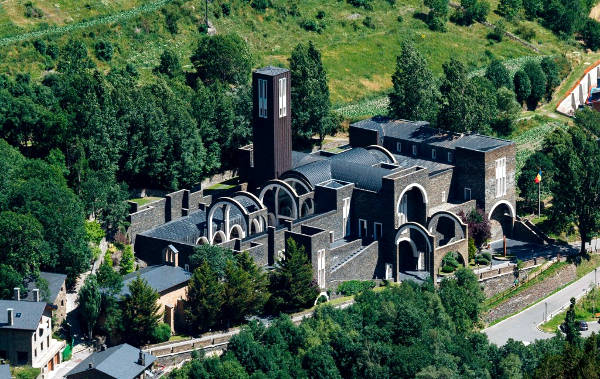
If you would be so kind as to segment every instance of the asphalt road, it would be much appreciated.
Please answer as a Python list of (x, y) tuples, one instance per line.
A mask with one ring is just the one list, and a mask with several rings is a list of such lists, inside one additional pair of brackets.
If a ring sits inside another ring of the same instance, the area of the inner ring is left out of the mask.
[[(580, 298), (593, 286), (595, 274), (593, 271), (577, 281), (554, 294), (542, 301), (523, 311), (484, 330), (491, 342), (499, 346), (505, 345), (509, 338), (527, 343), (533, 342), (537, 339), (543, 339), (550, 338), (555, 334), (543, 332), (536, 327), (544, 321), (545, 313), (547, 303), (548, 320), (555, 315), (568, 307), (571, 297)], [(598, 331), (599, 328), (597, 323), (588, 323), (590, 326), (590, 330), (582, 335), (588, 335), (592, 330)], [(600, 272), (598, 272), (598, 278), (600, 281)]]

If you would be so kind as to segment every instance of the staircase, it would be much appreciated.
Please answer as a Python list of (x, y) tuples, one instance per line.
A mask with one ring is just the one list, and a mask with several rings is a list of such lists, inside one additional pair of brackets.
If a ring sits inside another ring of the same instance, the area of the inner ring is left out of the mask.
[(371, 245), (367, 245), (365, 246), (361, 246), (360, 248), (346, 256), (339, 262), (330, 268), (330, 273), (334, 273), (335, 272), (351, 261), (362, 253), (366, 248), (370, 246)]

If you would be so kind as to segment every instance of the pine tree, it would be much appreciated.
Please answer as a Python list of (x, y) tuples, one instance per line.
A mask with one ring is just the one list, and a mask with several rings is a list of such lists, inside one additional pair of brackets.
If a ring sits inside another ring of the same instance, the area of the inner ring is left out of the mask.
[(305, 251), (304, 246), (298, 246), (293, 238), (289, 238), (286, 243), (285, 259), (281, 260), (273, 272), (270, 278), (270, 284), (271, 300), (269, 304), (269, 308), (273, 313), (284, 312), (291, 312), (310, 307), (316, 298), (319, 292), (316, 284), (313, 279), (313, 273), (312, 266)]
[(84, 324), (86, 325), (88, 333), (88, 338), (92, 338), (94, 326), (96, 325), (98, 317), (100, 313), (101, 301), (101, 295), (95, 275), (88, 276), (80, 290), (78, 295), (79, 313)]
[(157, 292), (152, 289), (145, 280), (139, 276), (129, 284), (129, 295), (124, 297), (121, 302), (122, 318), (122, 322), (124, 326), (123, 337), (126, 342), (135, 346), (140, 346), (148, 343), (153, 342), (153, 333), (161, 318), (160, 307), (157, 303), (159, 296)]
[(530, 80), (531, 86), (531, 92), (527, 100), (528, 105), (531, 109), (535, 109), (537, 105), (544, 97), (546, 93), (547, 79), (545, 74), (542, 68), (538, 62), (527, 62), (523, 68), (523, 69), (527, 74)]
[(580, 336), (580, 333), (576, 322), (575, 307), (575, 298), (570, 298), (570, 304), (569, 308), (566, 313), (565, 317), (564, 326), (563, 332), (565, 333), (567, 342), (573, 344), (577, 341)]
[(310, 40), (308, 44), (298, 44), (293, 50), (289, 60), (291, 75), (291, 106), (292, 129), (295, 136), (304, 139), (309, 139), (316, 134), (319, 138), (320, 147), (326, 135), (335, 133), (338, 127), (331, 115), (331, 107), (329, 90), (327, 82), (327, 75), (321, 60), (321, 54)]
[(522, 70), (520, 70), (515, 73), (514, 80), (513, 78), (515, 92), (517, 100), (522, 105), (524, 101), (527, 100), (531, 93), (531, 82), (528, 75)]
[(427, 67), (427, 62), (411, 43), (403, 43), (401, 55), (397, 57), (396, 69), (392, 77), (393, 89), (389, 95), (389, 115), (394, 118), (410, 120), (423, 120), (431, 122), (435, 122), (437, 117), (439, 98), (439, 93), (434, 85), (436, 81), (432, 73)]
[(134, 271), (135, 270), (135, 266), (133, 250), (131, 245), (126, 245), (124, 249), (120, 264), (120, 273), (121, 275), (125, 275)]
[(218, 274), (212, 270), (207, 261), (203, 260), (200, 264), (194, 271), (189, 283), (187, 291), (187, 299), (184, 304), (184, 315), (189, 328), (192, 332), (199, 333), (209, 330), (217, 324), (218, 317), (221, 313), (221, 309), (224, 302), (224, 291), (222, 283), (220, 283)]
[(560, 79), (557, 65), (555, 61), (550, 57), (544, 57), (540, 63), (543, 71), (546, 75), (547, 79), (546, 94), (546, 98), (548, 101), (551, 100), (553, 93), (556, 88), (560, 83)]

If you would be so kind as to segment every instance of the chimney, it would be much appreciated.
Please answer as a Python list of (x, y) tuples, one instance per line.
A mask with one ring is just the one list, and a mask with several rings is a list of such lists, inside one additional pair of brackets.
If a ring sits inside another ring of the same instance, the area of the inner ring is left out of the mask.
[(11, 326), (14, 324), (14, 310), (11, 308), (7, 308), (8, 321), (8, 325)]
[(20, 289), (19, 287), (15, 287), (14, 290), (14, 300), (19, 301), (20, 301)]
[(39, 291), (40, 290), (36, 288), (32, 290), (33, 296), (33, 301), (35, 302), (39, 302), (40, 300)]
[(145, 366), (145, 356), (142, 350), (139, 351), (139, 355), (138, 362), (136, 362), (140, 365)]

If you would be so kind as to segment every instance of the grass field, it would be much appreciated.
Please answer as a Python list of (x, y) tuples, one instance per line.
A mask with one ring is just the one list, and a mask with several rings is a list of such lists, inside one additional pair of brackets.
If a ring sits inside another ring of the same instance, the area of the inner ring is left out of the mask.
[[(336, 108), (374, 98), (388, 90), (391, 85), (390, 77), (395, 67), (395, 60), (403, 41), (411, 40), (425, 56), (434, 72), (439, 75), (443, 63), (451, 57), (461, 58), (473, 70), (484, 67), (493, 55), (505, 60), (540, 54), (506, 37), (501, 43), (492, 43), (485, 37), (490, 30), (478, 23), (466, 28), (449, 22), (447, 33), (431, 32), (418, 16), (427, 10), (419, 0), (400, 1), (393, 7), (385, 0), (374, 0), (372, 11), (353, 7), (345, 2), (330, 0), (305, 0), (297, 2), (298, 16), (285, 15), (290, 2), (282, 0), (273, 0), (274, 7), (262, 12), (251, 9), (247, 1), (231, 0), (231, 15), (222, 16), (221, 5), (225, 1), (214, 1), (209, 4), (209, 14), (219, 33), (236, 32), (245, 38), (251, 46), (255, 60), (255, 66), (267, 64), (286, 65), (288, 56), (297, 43), (312, 40), (323, 53), (323, 60), (329, 75), (332, 100)], [(99, 38), (110, 39), (116, 43), (116, 52), (112, 64), (132, 63), (146, 78), (166, 46), (176, 49), (185, 65), (190, 66), (189, 57), (199, 36), (197, 28), (204, 18), (204, 0), (183, 1), (179, 9), (178, 34), (172, 34), (166, 30), (164, 16), (158, 9), (147, 12), (140, 12), (158, 2), (145, 0), (87, 1), (33, 0), (33, 6), (40, 9), (43, 15), (39, 18), (25, 17), (25, 0), (7, 0), (0, 5), (0, 39), (41, 31), (61, 45), (70, 37), (82, 39), (91, 47)], [(35, 38), (24, 38), (0, 48), (0, 72), (30, 71), (33, 78), (38, 78), (49, 68), (43, 58), (29, 43)], [(534, 22), (525, 22), (537, 32), (533, 42), (544, 56), (574, 49)], [(303, 20), (312, 20), (325, 27), (322, 32), (306, 31), (300, 25)], [(371, 17), (373, 29), (362, 24), (366, 17)], [(99, 68), (105, 70), (109, 68), (109, 64), (97, 61)], [(488, 18), (493, 24), (499, 17), (492, 12)], [(166, 6), (175, 7), (171, 0), (162, 0)], [(367, 103), (367, 107), (379, 110), (378, 104)], [(514, 30), (516, 26), (508, 23), (507, 30)], [(315, 17), (320, 10), (324, 15), (322, 19)]]

